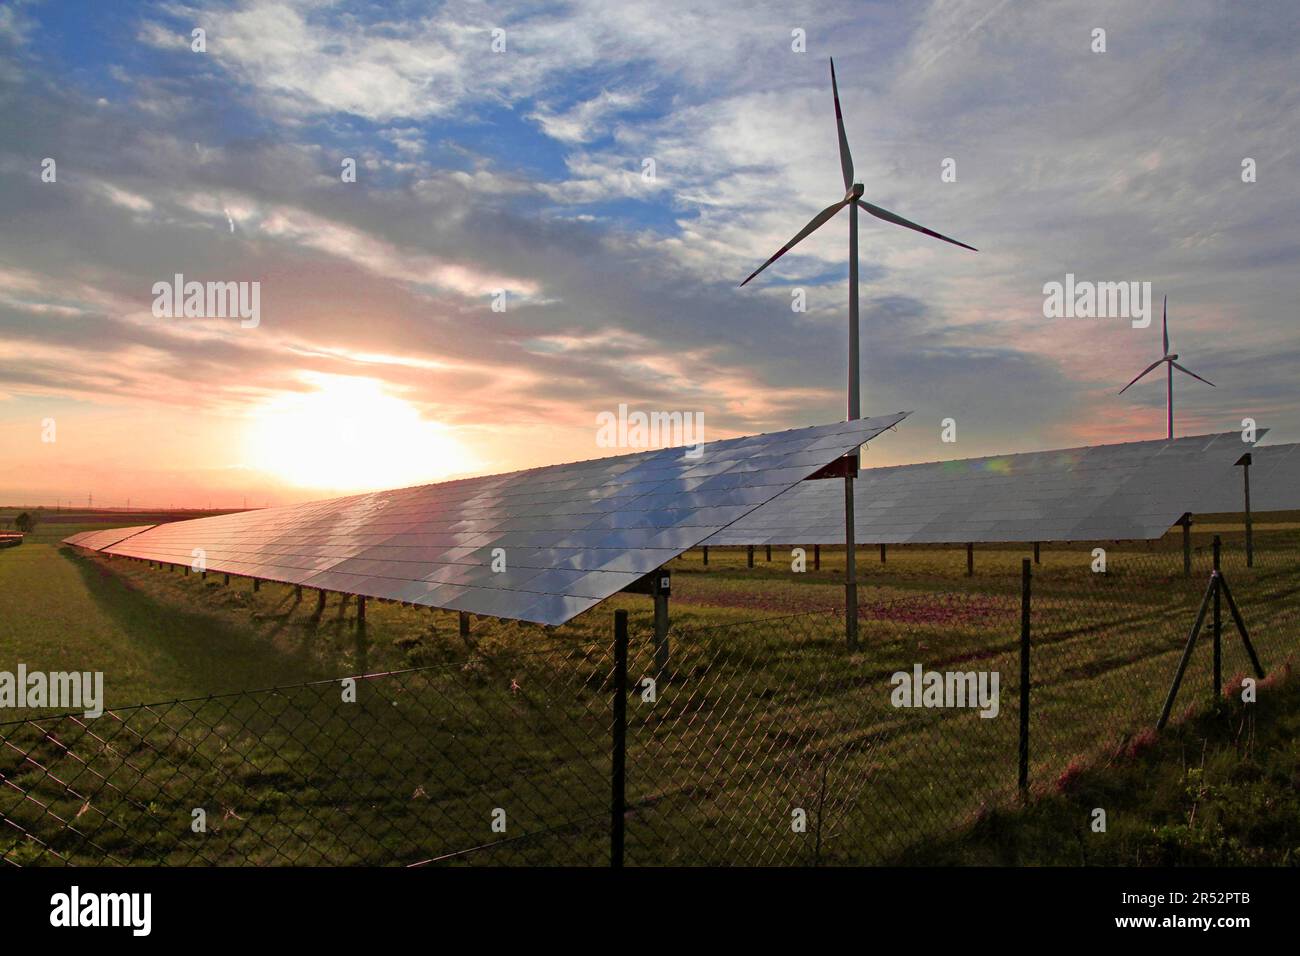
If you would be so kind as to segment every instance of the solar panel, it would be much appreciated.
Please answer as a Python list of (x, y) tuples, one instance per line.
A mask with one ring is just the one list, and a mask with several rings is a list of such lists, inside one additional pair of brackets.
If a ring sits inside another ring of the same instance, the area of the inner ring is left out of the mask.
[(198, 548), (209, 570), (543, 624), (559, 624), (597, 604), (906, 417), (894, 415), (707, 443), (698, 458), (673, 448), (283, 507), (162, 524), (106, 549), (111, 554), (190, 564)]
[[(1252, 512), (1279, 511), (1300, 509), (1300, 444), (1291, 444), (1248, 447), (1252, 462), (1249, 471)], [(1243, 512), (1244, 508), (1244, 487), (1243, 468), (1237, 467), (1218, 485), (1206, 493), (1199, 502), (1197, 513)]]
[(129, 527), (95, 531), (82, 532), (63, 539), (61, 543), (74, 545), (92, 550), (99, 551), (156, 526), (154, 525), (142, 525)]
[[(856, 540), (862, 544), (1069, 541), (1157, 538), (1204, 497), (1204, 491), (1221, 485), (1244, 450), (1239, 433), (1117, 444), (862, 470), (855, 486)], [(818, 481), (798, 485), (703, 542), (710, 545), (831, 544), (844, 542), (842, 484)]]

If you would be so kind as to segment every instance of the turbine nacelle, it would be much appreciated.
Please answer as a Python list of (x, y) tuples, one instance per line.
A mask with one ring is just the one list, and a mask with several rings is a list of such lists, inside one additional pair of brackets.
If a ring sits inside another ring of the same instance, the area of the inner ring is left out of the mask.
[[(851, 207), (855, 211), (859, 209), (878, 219), (913, 230), (948, 243), (973, 251), (978, 251), (973, 247), (910, 221), (886, 209), (863, 200), (864, 185), (853, 181), (854, 167), (845, 132), (835, 75), (833, 59), (830, 64), (842, 176), (845, 192), (842, 198), (816, 215), (796, 235), (742, 282), (742, 287), (805, 238), (833, 218), (842, 208)], [(850, 321), (856, 324), (857, 315), (850, 315)]]

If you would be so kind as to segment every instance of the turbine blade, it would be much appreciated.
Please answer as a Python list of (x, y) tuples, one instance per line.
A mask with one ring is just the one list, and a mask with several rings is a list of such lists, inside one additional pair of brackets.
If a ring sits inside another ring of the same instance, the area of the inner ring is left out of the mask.
[(840, 158), (844, 183), (846, 193), (852, 189), (854, 169), (842, 117), (842, 112), (838, 94), (833, 58), (830, 61), (833, 93), (838, 135)]
[(1161, 359), (1154, 362), (1145, 369), (1122, 389), (1118, 394), (1123, 394), (1130, 387), (1150, 372), (1159, 366), (1165, 360)]
[(1217, 387), (1213, 383), (1191, 371), (1175, 361), (1171, 362), (1173, 367), (1213, 387)]
[(864, 210), (875, 217), (919, 232), (972, 251), (978, 251), (976, 248), (936, 232), (905, 219), (883, 208), (859, 199), (856, 204)]
[(1167, 294), (1164, 298), (1164, 303), (1162, 311), (1163, 341), (1163, 347), (1165, 356), (1169, 354), (1169, 337), (1167, 327)]
[(750, 281), (775, 261), (830, 219), (842, 208), (847, 205), (849, 200), (845, 199), (838, 202), (820, 212), (796, 235), (741, 283), (742, 287)]

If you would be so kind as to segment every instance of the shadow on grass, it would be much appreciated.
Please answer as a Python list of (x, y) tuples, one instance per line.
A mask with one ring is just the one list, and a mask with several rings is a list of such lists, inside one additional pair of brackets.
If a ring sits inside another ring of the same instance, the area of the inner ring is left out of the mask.
[[(190, 696), (272, 686), (337, 676), (350, 669), (333, 654), (322, 655), (313, 644), (315, 625), (293, 628), (292, 619), (299, 602), (291, 597), (276, 602), (275, 613), (258, 618), (255, 607), (203, 606), (211, 585), (185, 597), (185, 606), (148, 592), (104, 562), (98, 562), (67, 548), (61, 551), (79, 572), (88, 595), (101, 612), (119, 627), (132, 645), (158, 660), (158, 672), (153, 677), (163, 696)], [(223, 614), (242, 610), (248, 615), (247, 625), (223, 619)], [(116, 707), (138, 702), (109, 700)]]

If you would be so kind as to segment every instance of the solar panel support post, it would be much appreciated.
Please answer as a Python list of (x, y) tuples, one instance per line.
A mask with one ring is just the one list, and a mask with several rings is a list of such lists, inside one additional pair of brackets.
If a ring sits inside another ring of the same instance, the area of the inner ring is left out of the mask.
[(610, 862), (611, 867), (622, 868), (624, 860), (626, 725), (628, 633), (628, 611), (616, 610), (614, 620), (614, 671), (612, 736)]
[(230, 577), (227, 572), (224, 576), (223, 585), (228, 586), (230, 582)]
[(765, 546), (765, 560), (770, 563), (772, 559), (772, 549), (770, 543)]
[(253, 591), (257, 593), (260, 589), (260, 578), (253, 578)]
[(295, 585), (295, 601), (300, 603), (302, 596), (302, 586), (302, 584)]
[(468, 641), (470, 634), (470, 624), (468, 612), (460, 611), (458, 620), (459, 634), (462, 640)]
[(887, 552), (885, 543), (881, 543), (879, 546), (880, 558), (880, 562), (883, 566), (887, 561)]
[(750, 544), (747, 548), (747, 568), (754, 568), (754, 546)]
[(317, 593), (318, 597), (315, 614), (319, 616), (322, 614), (325, 607), (326, 599), (326, 593), (324, 589), (317, 589)]
[(1190, 513), (1186, 513), (1180, 518), (1179, 523), (1182, 527), (1183, 559), (1184, 568), (1183, 573), (1185, 577), (1190, 577), (1191, 573), (1191, 548), (1190, 529), (1192, 522)]
[(703, 561), (703, 566), (708, 566), (709, 562), (709, 547), (705, 544), (702, 549)]
[(974, 546), (973, 542), (968, 542), (966, 548), (966, 576), (973, 576), (974, 566)]
[(1030, 559), (1026, 558), (1022, 561), (1021, 625), (1020, 636), (1019, 736), (1019, 751), (1018, 784), (1022, 799), (1028, 796), (1029, 745), (1030, 723), (1030, 686), (1031, 590), (1032, 571)]
[(1212, 602), (1213, 671), (1213, 699), (1217, 702), (1222, 692), (1222, 653), (1221, 642), (1222, 634), (1221, 597), (1218, 583), (1221, 573), (1221, 541), (1219, 536), (1215, 535), (1213, 541), (1213, 571), (1215, 584)]
[(814, 570), (820, 570), (820, 545), (814, 545)]
[(358, 634), (359, 637), (363, 638), (366, 630), (366, 597), (363, 595), (357, 595), (357, 614), (356, 618)]
[(1243, 483), (1246, 551), (1246, 567), (1253, 567), (1253, 536), (1250, 494), (1249, 472), (1252, 461), (1252, 456), (1248, 453), (1240, 460), (1243, 470)]
[(664, 585), (656, 588), (653, 596), (654, 608), (654, 638), (656, 670), (659, 675), (666, 674), (670, 662), (669, 627), (670, 623), (669, 612), (669, 589), (667, 585), (667, 571), (662, 573)]
[(1033, 551), (1033, 562), (1036, 566), (1041, 564), (1041, 542), (1034, 542)]

